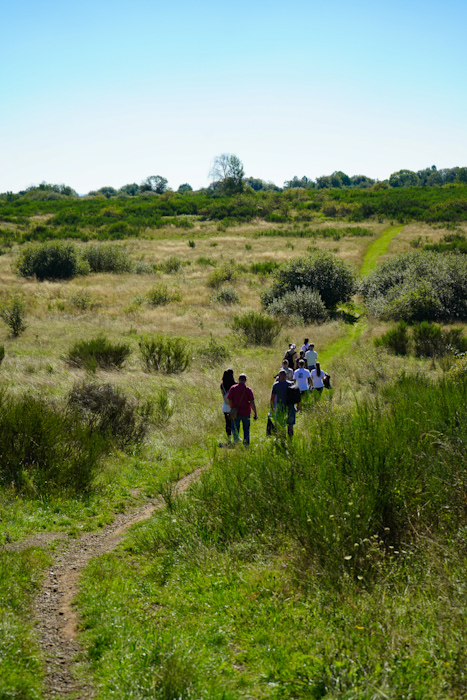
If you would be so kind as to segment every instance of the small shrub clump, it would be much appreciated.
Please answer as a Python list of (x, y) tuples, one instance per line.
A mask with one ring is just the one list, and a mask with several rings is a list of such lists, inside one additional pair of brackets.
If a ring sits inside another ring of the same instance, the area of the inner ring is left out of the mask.
[(164, 272), (171, 274), (178, 272), (183, 268), (184, 263), (182, 259), (176, 255), (172, 255), (163, 261), (158, 267)]
[(68, 397), (68, 405), (78, 416), (81, 421), (92, 429), (105, 435), (109, 434), (121, 447), (140, 442), (144, 439), (148, 431), (151, 412), (151, 403), (145, 403), (142, 407), (130, 400), (122, 390), (109, 384), (98, 385), (92, 382), (83, 382), (74, 386)]
[(69, 242), (54, 241), (45, 243), (27, 245), (23, 247), (14, 263), (14, 268), (19, 275), (25, 277), (35, 277), (39, 280), (69, 279), (79, 275), (89, 274), (90, 268), (89, 263), (81, 258), (75, 245)]
[(376, 347), (384, 347), (399, 355), (406, 355), (408, 351), (410, 339), (408, 329), (408, 324), (404, 321), (400, 321), (396, 328), (389, 330), (380, 337), (375, 339), (374, 343)]
[(145, 367), (147, 371), (160, 371), (167, 374), (183, 372), (189, 367), (191, 358), (188, 350), (186, 341), (181, 338), (166, 336), (159, 334), (152, 337), (144, 336), (139, 339), (139, 346), (142, 359)]
[(295, 258), (280, 266), (273, 274), (273, 285), (261, 295), (263, 308), (267, 308), (274, 300), (283, 297), (286, 293), (294, 292), (297, 288), (314, 290), (318, 292), (326, 308), (331, 310), (340, 302), (345, 302), (349, 301), (356, 288), (356, 282), (354, 273), (351, 267), (332, 253), (317, 250), (311, 252), (307, 257)]
[(214, 303), (226, 305), (239, 304), (240, 300), (238, 293), (232, 288), (228, 287), (222, 287), (212, 294), (211, 299), (211, 304), (216, 304)]
[(216, 340), (211, 333), (209, 342), (205, 343), (199, 350), (197, 354), (202, 365), (215, 366), (225, 361), (229, 356), (229, 352), (227, 348)]
[(4, 306), (0, 311), (0, 316), (10, 330), (12, 337), (18, 337), (27, 327), (25, 323), (25, 304), (20, 298), (14, 298), (9, 305)]
[(70, 297), (69, 301), (72, 306), (81, 311), (88, 311), (93, 309), (97, 304), (91, 294), (86, 290), (78, 290)]
[(130, 347), (127, 343), (111, 343), (105, 336), (101, 335), (93, 339), (78, 341), (72, 346), (68, 352), (68, 360), (89, 371), (95, 371), (98, 367), (104, 369), (120, 369), (132, 351)]
[(304, 324), (311, 323), (325, 323), (329, 318), (329, 313), (318, 291), (313, 289), (302, 287), (286, 293), (282, 296), (274, 299), (267, 305), (266, 309), (269, 314), (286, 318), (293, 318)]
[(281, 324), (277, 320), (266, 314), (252, 310), (239, 316), (235, 316), (231, 327), (233, 331), (242, 335), (247, 344), (262, 345), (271, 345), (281, 330)]
[(86, 246), (83, 250), (82, 255), (83, 259), (87, 261), (92, 272), (97, 273), (122, 273), (132, 271), (134, 264), (127, 251), (119, 245), (111, 244), (92, 244)]
[(4, 359), (5, 355), (5, 349), (4, 345), (0, 345), (0, 365), (1, 365)]
[(215, 289), (219, 288), (226, 282), (234, 282), (236, 278), (236, 270), (235, 265), (227, 265), (225, 264), (220, 267), (214, 270), (209, 274), (207, 282), (208, 287)]
[(155, 306), (164, 305), (174, 301), (181, 301), (181, 294), (177, 291), (170, 291), (168, 287), (164, 283), (159, 283), (146, 293), (146, 299), (150, 305)]

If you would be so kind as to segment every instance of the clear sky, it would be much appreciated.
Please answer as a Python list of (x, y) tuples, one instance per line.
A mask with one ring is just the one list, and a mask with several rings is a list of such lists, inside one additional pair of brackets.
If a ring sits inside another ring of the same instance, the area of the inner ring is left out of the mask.
[(174, 189), (186, 181), (196, 188), (207, 185), (212, 158), (222, 152), (234, 153), (243, 161), (246, 174), (281, 184), (295, 175), (314, 178), (337, 170), (382, 179), (402, 168), (467, 166), (467, 0), (394, 0), (387, 4), (372, 0), (296, 1), (292, 4), (273, 0), (197, 0), (164, 0), (81, 0), (75, 3), (53, 0), (2, 0), (0, 18), (0, 192), (19, 190), (42, 181), (68, 184), (82, 194), (108, 184), (116, 188), (152, 175), (163, 175)]

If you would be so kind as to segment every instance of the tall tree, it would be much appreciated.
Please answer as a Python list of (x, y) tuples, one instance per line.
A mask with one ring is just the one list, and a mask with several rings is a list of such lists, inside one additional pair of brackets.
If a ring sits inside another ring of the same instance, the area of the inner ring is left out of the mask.
[(243, 191), (244, 185), (244, 171), (243, 164), (236, 155), (224, 153), (214, 158), (213, 164), (210, 173), (211, 180), (213, 185), (220, 184), (223, 191), (227, 194), (235, 194)]

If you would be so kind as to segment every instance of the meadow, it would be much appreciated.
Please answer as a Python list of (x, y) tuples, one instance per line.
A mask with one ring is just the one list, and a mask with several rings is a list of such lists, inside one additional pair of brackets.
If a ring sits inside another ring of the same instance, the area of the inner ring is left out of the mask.
[[(16, 552), (10, 548), (41, 532), (61, 532), (74, 539), (88, 531), (100, 532), (119, 512), (131, 510), (159, 493), (167, 507), (133, 529), (118, 550), (93, 560), (85, 568), (76, 602), (83, 650), (78, 671), (87, 676), (97, 698), (430, 698), (466, 696), (464, 625), (465, 614), (466, 478), (464, 454), (467, 386), (453, 354), (396, 354), (373, 342), (395, 325), (383, 317), (369, 316), (361, 295), (335, 307), (322, 325), (283, 318), (272, 346), (249, 344), (232, 327), (234, 317), (246, 311), (262, 312), (261, 295), (271, 284), (276, 268), (319, 251), (332, 253), (358, 273), (375, 271), (381, 262), (445, 240), (453, 232), (449, 216), (439, 224), (413, 219), (396, 225), (389, 210), (396, 195), (408, 205), (407, 194), (365, 193), (378, 208), (361, 223), (364, 197), (352, 192), (326, 196), (361, 212), (327, 216), (319, 209), (301, 206), (318, 197), (318, 193), (296, 194), (282, 221), (274, 221), (274, 210), (255, 217), (243, 202), (205, 200), (204, 209), (188, 195), (181, 213), (175, 197), (155, 198), (147, 203), (94, 199), (76, 203), (75, 221), (70, 202), (5, 202), (1, 207), (0, 309), (20, 301), (25, 328), (14, 338), (2, 322), (0, 341), (5, 353), (0, 365), (3, 416), (26, 395), (37, 401), (30, 412), (42, 427), (46, 408), (65, 418), (56, 430), (69, 435), (70, 397), (89, 397), (96, 387), (111, 386), (106, 395), (123, 401), (145, 437), (127, 443), (117, 422), (83, 424), (84, 445), (97, 435), (92, 467), (78, 480), (61, 481), (63, 469), (39, 465), (25, 452), (28, 468), (6, 471), (6, 447), (2, 444), (0, 559), (0, 697), (45, 698), (44, 656), (30, 620), (33, 597), (60, 544), (37, 546)], [(293, 442), (266, 438), (265, 429), (271, 385), (289, 341), (301, 344), (304, 337), (312, 339), (333, 385), (332, 391), (304, 403)], [(252, 424), (251, 449), (227, 450), (219, 386), (224, 368), (246, 373), (255, 394), (260, 420)], [(18, 263), (27, 244), (70, 239), (90, 266), (88, 274), (53, 280), (18, 275)], [(143, 358), (142, 344), (157, 337), (179, 339), (183, 366), (155, 369)], [(81, 360), (80, 343), (103, 341), (127, 348), (118, 364)], [(116, 246), (130, 265), (116, 272), (98, 271), (108, 246)], [(175, 496), (174, 482), (201, 466), (205, 471), (185, 495)], [(441, 206), (444, 192), (425, 194), (416, 207)], [(78, 435), (71, 448), (57, 456), (59, 466), (78, 450)], [(273, 194), (262, 199), (282, 205), (288, 200)], [(464, 330), (463, 322), (450, 322), (442, 328)], [(458, 236), (467, 232), (462, 219), (455, 224)]]

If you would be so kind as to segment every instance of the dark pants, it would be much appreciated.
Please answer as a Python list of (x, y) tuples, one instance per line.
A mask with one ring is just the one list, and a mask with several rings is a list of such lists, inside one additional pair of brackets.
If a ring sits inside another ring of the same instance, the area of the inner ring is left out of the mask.
[(224, 413), (226, 426), (225, 424), (225, 428), (226, 432), (228, 438), (230, 438), (232, 433), (232, 428), (230, 416), (230, 413)]

